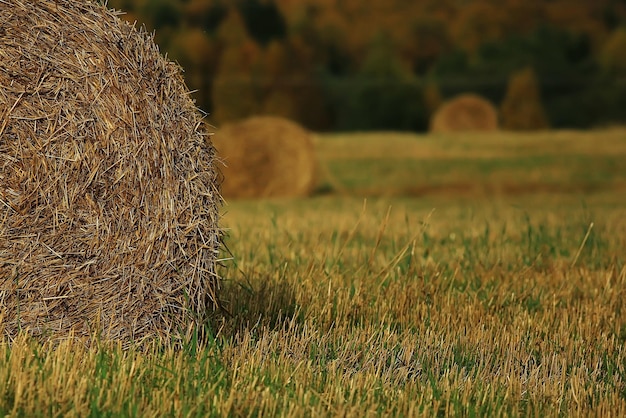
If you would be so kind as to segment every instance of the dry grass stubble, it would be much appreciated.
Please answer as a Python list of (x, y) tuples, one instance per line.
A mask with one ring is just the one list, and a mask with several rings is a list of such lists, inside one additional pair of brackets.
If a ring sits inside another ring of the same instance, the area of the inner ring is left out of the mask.
[[(399, 199), (372, 201), (365, 208), (359, 199), (316, 199), (303, 202), (232, 202), (224, 223), (232, 229), (230, 246), (238, 258), (222, 293), (233, 316), (226, 319), (205, 344), (189, 343), (182, 351), (124, 352), (115, 346), (101, 345), (97, 351), (64, 343), (55, 351), (21, 338), (11, 347), (0, 345), (0, 412), (13, 415), (89, 414), (221, 416), (257, 415), (286, 416), (520, 416), (622, 416), (626, 411), (626, 319), (623, 307), (626, 285), (626, 269), (620, 262), (626, 230), (619, 196), (587, 202), (586, 209), (577, 210), (578, 198), (468, 202), (452, 204), (447, 200), (424, 202)], [(587, 234), (592, 219), (596, 226)]]

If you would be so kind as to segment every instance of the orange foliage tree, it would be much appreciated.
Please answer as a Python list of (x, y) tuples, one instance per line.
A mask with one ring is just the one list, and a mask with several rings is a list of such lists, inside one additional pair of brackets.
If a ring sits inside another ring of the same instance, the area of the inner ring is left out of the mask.
[[(363, 83), (369, 76), (365, 70), (371, 57), (373, 35), (384, 32), (389, 39), (390, 62), (409, 71), (408, 77), (436, 80), (444, 96), (471, 88), (499, 102), (507, 87), (507, 77), (513, 69), (532, 64), (541, 79), (546, 109), (554, 126), (567, 126), (581, 119), (574, 118), (568, 106), (578, 109), (598, 95), (609, 97), (607, 103), (621, 103), (623, 68), (623, 28), (626, 23), (626, 3), (620, 0), (368, 0), (130, 0), (108, 0), (108, 6), (130, 12), (125, 18), (155, 30), (157, 43), (184, 67), (186, 78), (201, 108), (213, 113), (215, 119), (231, 120), (257, 113), (267, 113), (290, 117), (312, 129), (333, 129), (344, 113), (343, 102), (357, 103), (366, 88), (344, 89), (349, 84)], [(377, 92), (381, 102), (394, 103), (399, 94), (382, 89)], [(346, 94), (354, 95), (338, 102), (335, 97)], [(590, 124), (597, 113), (586, 112)], [(432, 90), (426, 96), (430, 104)]]
[(604, 69), (607, 73), (619, 76), (626, 76), (626, 28), (617, 28), (611, 35), (603, 46), (600, 53), (600, 62)]
[(541, 96), (539, 87), (535, 72), (532, 67), (528, 67), (512, 74), (509, 80), (505, 97), (501, 105), (501, 124), (504, 129), (517, 130), (530, 130), (545, 129), (549, 126), (545, 112), (541, 100)]
[(240, 15), (236, 9), (231, 8), (226, 19), (221, 24), (218, 31), (218, 39), (222, 48), (222, 51), (213, 84), (212, 101), (214, 111), (212, 119), (215, 123), (222, 123), (242, 119), (258, 112), (260, 108), (260, 89), (258, 77), (258, 72), (261, 55), (261, 51), (258, 45), (248, 37), (246, 30)]
[(176, 60), (183, 68), (186, 82), (190, 89), (194, 91), (193, 95), (199, 107), (206, 112), (212, 112), (212, 82), (217, 70), (217, 64), (219, 56), (219, 47), (215, 41), (207, 36), (205, 32), (198, 28), (182, 29), (174, 34), (170, 42), (169, 51), (172, 59)]

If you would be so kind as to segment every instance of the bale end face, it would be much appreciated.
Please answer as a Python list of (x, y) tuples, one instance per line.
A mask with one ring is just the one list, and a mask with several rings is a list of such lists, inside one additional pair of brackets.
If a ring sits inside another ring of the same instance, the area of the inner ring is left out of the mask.
[(437, 111), (431, 120), (430, 129), (431, 132), (440, 133), (476, 131), (494, 131), (498, 129), (498, 116), (496, 108), (487, 100), (479, 96), (472, 94), (463, 94), (444, 103)]
[(35, 2), (0, 1), (0, 216), (0, 305), (4, 314), (3, 332), (11, 339), (22, 329), (41, 339), (95, 334), (127, 342), (158, 338), (169, 342), (181, 337), (190, 327), (199, 326), (218, 303), (219, 280), (215, 267), (220, 246), (219, 211), (221, 205), (213, 147), (201, 127), (201, 118), (182, 79), (180, 68), (162, 57), (150, 36), (119, 19), (113, 12), (96, 3), (76, 0), (43, 0)]
[(214, 142), (220, 157), (225, 162), (224, 174), (225, 178), (222, 187), (222, 194), (228, 198), (301, 197), (310, 195), (315, 187), (317, 178), (317, 161), (311, 134), (295, 123), (279, 117), (260, 116), (225, 125), (214, 135)]

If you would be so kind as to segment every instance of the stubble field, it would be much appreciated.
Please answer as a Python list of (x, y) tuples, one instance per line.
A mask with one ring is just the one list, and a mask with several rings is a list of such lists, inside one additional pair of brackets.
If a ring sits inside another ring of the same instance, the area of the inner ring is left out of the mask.
[(498, 134), (485, 136), (437, 137), (391, 134), (319, 135), (317, 146), (322, 165), (319, 194), (309, 199), (227, 202), (222, 225), (229, 229), (226, 244), (235, 259), (223, 261), (225, 313), (207, 325), (212, 336), (208, 341), (190, 340), (182, 351), (122, 349), (114, 344), (96, 341), (89, 350), (78, 342), (63, 343), (55, 349), (22, 338), (0, 346), (0, 414), (19, 416), (457, 416), (626, 416), (626, 309), (626, 131), (614, 129), (588, 133), (562, 132), (527, 135)]

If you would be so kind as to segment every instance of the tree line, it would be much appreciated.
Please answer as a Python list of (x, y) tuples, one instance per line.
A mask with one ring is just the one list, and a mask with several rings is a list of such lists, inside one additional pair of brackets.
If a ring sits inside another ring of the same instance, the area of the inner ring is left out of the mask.
[[(626, 0), (208, 0), (108, 0), (108, 6), (125, 12), (124, 18), (155, 32), (156, 41), (164, 52), (184, 68), (186, 80), (199, 107), (208, 113), (210, 122), (217, 124), (255, 114), (272, 114), (287, 117), (315, 130), (427, 130), (429, 117), (442, 101), (461, 93), (472, 92), (484, 96), (506, 112), (512, 100), (509, 96), (515, 91), (517, 101), (539, 101), (543, 114), (526, 119), (540, 118), (542, 126), (561, 128), (586, 128), (626, 122)], [(518, 123), (517, 128), (532, 128), (532, 123)], [(518, 114), (523, 106), (512, 106)]]

